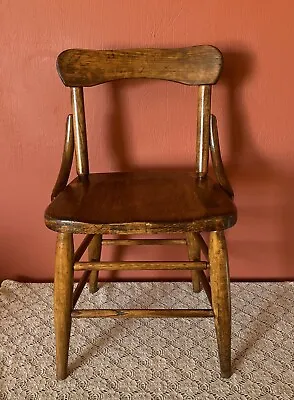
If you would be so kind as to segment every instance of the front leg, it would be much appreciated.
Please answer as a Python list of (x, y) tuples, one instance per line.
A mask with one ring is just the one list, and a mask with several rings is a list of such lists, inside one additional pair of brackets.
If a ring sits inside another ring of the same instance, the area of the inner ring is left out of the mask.
[(209, 256), (210, 264), (210, 279), (212, 295), (212, 303), (214, 314), (216, 334), (217, 338), (221, 373), (222, 377), (227, 378), (231, 377), (231, 311), (230, 288), (230, 284), (228, 260), (226, 241), (225, 236), (223, 231), (210, 232)]
[(56, 350), (56, 375), (58, 380), (66, 379), (67, 375), (68, 357), (71, 323), (72, 300), (73, 286), (73, 253), (73, 235), (69, 233), (59, 233), (57, 237), (56, 252), (54, 286), (54, 316), (55, 328)]
[[(102, 242), (102, 235), (98, 234), (96, 234), (90, 243), (88, 252), (89, 256), (89, 261), (100, 261), (101, 256)], [(90, 293), (95, 293), (98, 289), (98, 277), (99, 271), (92, 270), (90, 274), (89, 283), (89, 289)]]

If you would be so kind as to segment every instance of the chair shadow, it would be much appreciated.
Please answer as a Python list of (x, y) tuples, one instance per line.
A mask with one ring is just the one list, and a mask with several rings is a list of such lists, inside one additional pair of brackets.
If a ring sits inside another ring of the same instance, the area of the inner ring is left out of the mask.
[[(112, 101), (109, 103), (112, 105), (107, 118), (108, 122), (108, 132), (107, 139), (110, 156), (113, 159), (116, 170), (121, 171), (133, 171), (135, 168), (131, 161), (132, 159), (132, 155), (128, 148), (127, 139), (128, 135), (127, 128), (127, 123), (125, 115), (123, 92), (125, 87), (131, 84), (127, 81), (116, 81), (109, 84), (109, 95)], [(121, 246), (114, 248), (112, 259), (115, 260), (123, 260), (124, 252), (124, 248)], [(116, 281), (118, 278), (118, 271), (114, 271), (110, 273), (110, 280)], [(138, 83), (132, 80), (131, 85), (135, 85)]]
[[(130, 150), (128, 144), (129, 133), (127, 128), (129, 124), (125, 102), (126, 91), (135, 87), (142, 85), (142, 80), (135, 79), (133, 80), (123, 80), (111, 82), (108, 85), (108, 94), (110, 98), (109, 105), (109, 110), (106, 117), (107, 121), (107, 126), (106, 143), (109, 156), (111, 158), (113, 167), (117, 171), (124, 171), (128, 172), (142, 170), (142, 168), (133, 162), (133, 155)], [(112, 249), (111, 260), (116, 261), (124, 260), (124, 257), (128, 254), (128, 249), (123, 246), (118, 246)], [(115, 281), (122, 280), (119, 271), (114, 271), (107, 273), (103, 273), (103, 280), (110, 281)], [(171, 167), (163, 168), (162, 166), (158, 168), (156, 166), (147, 169), (162, 170), (176, 169)], [(188, 167), (183, 167), (180, 169), (188, 170), (192, 169)], [(116, 238), (120, 238), (117, 234)], [(131, 280), (139, 280), (135, 278)], [(147, 278), (146, 280), (151, 280)], [(178, 280), (183, 280), (182, 278)]]
[[(292, 245), (291, 236), (294, 219), (294, 211), (292, 211), (292, 202), (294, 191), (289, 183), (293, 175), (291, 170), (285, 174), (280, 164), (268, 158), (258, 150), (255, 140), (258, 136), (256, 130), (250, 124), (248, 115), (242, 101), (245, 91), (245, 85), (255, 73), (256, 59), (249, 52), (241, 52), (237, 49), (224, 52), (224, 69), (220, 83), (224, 85), (226, 93), (227, 109), (226, 118), (228, 122), (228, 159), (226, 165), (226, 169), (231, 180), (236, 193), (236, 199), (239, 215), (239, 223), (236, 227), (232, 241), (232, 254), (235, 261), (242, 260), (246, 255), (253, 271), (261, 271), (257, 279), (263, 279), (265, 274), (269, 272), (263, 265), (273, 264), (272, 259), (280, 261), (279, 270), (271, 276), (271, 280), (281, 280), (280, 275), (283, 276), (283, 280), (293, 279), (294, 274), (291, 270), (292, 258)], [(244, 240), (244, 236), (250, 237), (250, 240)], [(280, 239), (276, 238), (280, 232)], [(275, 233), (270, 235), (271, 230)]]
[[(269, 244), (264, 241), (260, 228), (260, 236), (254, 237), (254, 229), (258, 227), (267, 227), (270, 219), (277, 215), (275, 223), (277, 232), (280, 231), (281, 237), (280, 243), (274, 248), (275, 253), (281, 260), (283, 275), (292, 278), (290, 271), (286, 272), (285, 268), (291, 264), (292, 257), (290, 253), (292, 246), (289, 235), (292, 230), (294, 219), (294, 212), (289, 213), (294, 191), (287, 182), (290, 178), (291, 172), (285, 176), (279, 165), (276, 165), (262, 155), (255, 145), (254, 140), (256, 133), (249, 123), (242, 101), (244, 84), (255, 72), (255, 58), (247, 52), (241, 52), (237, 50), (224, 51), (225, 67), (220, 83), (224, 85), (226, 90), (228, 130), (229, 143), (228, 150), (228, 160), (226, 167), (229, 177), (232, 182), (237, 194), (236, 200), (243, 232), (248, 232), (252, 238), (247, 242), (241, 232), (240, 246), (233, 246), (237, 243), (232, 240), (231, 252), (236, 260), (244, 258), (249, 253), (255, 257), (261, 253), (252, 267), (259, 268), (261, 263), (267, 264), (267, 254), (269, 254)], [(278, 299), (285, 295), (285, 289), (279, 288), (272, 299), (266, 301), (266, 305), (258, 314), (250, 329), (252, 333), (248, 336), (237, 350), (232, 364), (236, 370), (243, 362), (248, 349), (253, 348), (269, 328), (260, 322), (261, 317), (267, 315)], [(280, 196), (280, 202), (286, 205), (277, 211), (275, 200), (277, 192)], [(238, 206), (238, 192), (247, 199)], [(259, 277), (264, 280), (262, 274), (267, 273), (263, 271)], [(273, 279), (281, 280), (278, 275)], [(272, 199), (266, 199), (269, 195)], [(263, 247), (266, 251), (262, 251)]]
[[(116, 319), (118, 318), (112, 320), (113, 324), (111, 328), (108, 328), (102, 332), (102, 334), (99, 338), (95, 339), (88, 344), (85, 348), (83, 348), (80, 354), (76, 356), (74, 360), (70, 362), (69, 367), (69, 375), (75, 370), (79, 368), (89, 360), (93, 355), (93, 351), (99, 347), (108, 346), (110, 338), (109, 330), (111, 329), (111, 340), (115, 340), (115, 339), (120, 337), (123, 329), (132, 332), (132, 327), (134, 323), (134, 319)], [(137, 296), (134, 296), (130, 299), (132, 300), (124, 298), (127, 304), (123, 304), (122, 308), (140, 308), (147, 307), (152, 308), (153, 303), (157, 300), (150, 297), (147, 291), (142, 298), (142, 293), (137, 292)], [(110, 282), (103, 282), (100, 286), (108, 286), (103, 290), (107, 290), (107, 296), (110, 298), (116, 298), (116, 296), (111, 292), (115, 292), (114, 286), (108, 283)], [(95, 332), (97, 331), (96, 327), (95, 320), (89, 318), (88, 323), (92, 325)]]
[[(72, 361), (69, 364), (68, 371), (69, 369), (69, 375), (79, 368), (88, 361), (89, 358), (92, 357), (94, 349), (97, 348), (105, 346), (109, 341), (109, 335), (108, 331), (105, 331), (99, 339), (96, 339), (92, 342), (87, 345), (86, 348), (83, 348), (81, 354), (76, 356), (76, 358)], [(121, 331), (121, 325), (117, 323), (120, 321), (115, 320), (114, 326), (112, 328), (112, 338), (115, 336), (119, 337), (119, 335)]]
[[(259, 248), (263, 245), (259, 237), (252, 241), (244, 241), (244, 233), (251, 237), (248, 233), (251, 228), (253, 218), (255, 224), (262, 225), (273, 212), (272, 205), (264, 207), (268, 199), (267, 185), (276, 185), (278, 181), (279, 171), (259, 153), (254, 141), (254, 132), (250, 126), (246, 115), (246, 111), (241, 103), (245, 84), (254, 74), (256, 61), (250, 53), (236, 49), (230, 49), (230, 51), (224, 51), (224, 69), (220, 83), (223, 88), (226, 106), (222, 111), (226, 114), (227, 130), (225, 138), (227, 143), (226, 149), (228, 154), (226, 165), (227, 170), (237, 194), (236, 199), (242, 226), (241, 239), (235, 231), (232, 244), (233, 259), (240, 263), (245, 254), (259, 254)], [(109, 155), (117, 171), (133, 171), (143, 168), (137, 166), (133, 161), (134, 157), (128, 145), (129, 134), (128, 129), (129, 122), (125, 103), (127, 90), (142, 84), (142, 80), (121, 80), (108, 84), (110, 110), (107, 116), (107, 124), (106, 143)], [(129, 250), (119, 247), (113, 250), (112, 256), (113, 260), (122, 260)], [(238, 193), (240, 193), (239, 198), (250, 195), (249, 202), (238, 204)], [(118, 274), (114, 272), (109, 280), (117, 280)], [(193, 166), (188, 165), (180, 168), (193, 170)], [(255, 263), (254, 259), (250, 259), (250, 264)], [(265, 187), (265, 193), (259, 190)], [(261, 212), (259, 203), (263, 203)], [(172, 170), (172, 166), (165, 168)], [(261, 192), (256, 194), (257, 189)]]
[[(291, 299), (293, 295), (293, 290), (286, 287), (277, 287), (271, 297), (265, 301), (263, 308), (255, 315), (251, 315), (254, 319), (251, 323), (249, 334), (240, 340), (240, 335), (238, 342), (240, 343), (232, 358), (232, 368), (234, 373), (241, 368), (246, 358), (247, 352), (254, 348), (258, 343), (270, 330), (274, 329), (279, 320), (279, 314), (278, 316), (275, 309), (277, 304), (281, 304), (283, 298)], [(115, 319), (112, 327), (105, 330), (100, 337), (90, 342), (69, 364), (69, 374), (70, 374), (87, 362), (92, 357), (94, 350), (100, 347), (107, 346), (109, 342), (109, 329), (111, 329), (111, 334), (112, 340), (119, 337), (122, 332), (122, 329), (126, 329), (126, 321), (128, 324), (127, 328), (131, 333), (132, 329), (132, 320), (119, 320)], [(139, 304), (143, 301), (141, 297), (132, 301), (131, 307), (135, 303)], [(153, 305), (154, 299), (149, 299), (150, 301), (149, 307)], [(96, 332), (95, 324), (91, 319), (88, 323), (92, 323)], [(144, 306), (148, 306), (144, 300), (143, 299)], [(111, 290), (110, 286), (107, 290)], [(108, 294), (111, 298), (111, 293)]]
[[(286, 184), (292, 173), (285, 177), (279, 165), (275, 165), (272, 161), (262, 154), (255, 143), (256, 133), (250, 123), (247, 113), (242, 101), (246, 89), (245, 85), (256, 72), (256, 57), (247, 51), (240, 51), (239, 46), (235, 49), (224, 50), (224, 70), (220, 82), (225, 98), (225, 106), (222, 110), (225, 115), (227, 123), (227, 130), (226, 134), (227, 148), (226, 170), (235, 190), (241, 228), (235, 232), (231, 242), (230, 252), (236, 262), (243, 260), (249, 262), (252, 270), (257, 270), (262, 265), (267, 265), (268, 260), (273, 254), (280, 257), (285, 268), (291, 264), (290, 252), (292, 248), (290, 237), (294, 220), (294, 212), (289, 213), (294, 191)], [(125, 114), (124, 95), (125, 90), (132, 85), (140, 85), (140, 81), (118, 81), (110, 84), (111, 108), (108, 118), (108, 128), (107, 138), (110, 155), (115, 163), (116, 169), (120, 171), (132, 171), (140, 169), (132, 161), (133, 157), (128, 148), (127, 141), (128, 134)], [(264, 239), (260, 227), (268, 229), (269, 221), (273, 220), (273, 216), (276, 216), (276, 229), (281, 231), (281, 241), (270, 249), (268, 238)], [(254, 345), (260, 336), (258, 329), (238, 351), (234, 361), (236, 366), (242, 362), (244, 351)], [(113, 252), (113, 259), (122, 260), (125, 253), (125, 248), (119, 247)], [(286, 205), (277, 211), (273, 197), (278, 191), (281, 202)], [(117, 280), (118, 276), (115, 272), (109, 280)], [(291, 271), (284, 269), (283, 276), (289, 272), (289, 278), (291, 275)], [(264, 268), (260, 273), (260, 279), (266, 273)], [(193, 166), (181, 167), (190, 171)], [(220, 130), (220, 140), (223, 135)], [(278, 273), (275, 279), (279, 280)]]
[[(266, 300), (263, 308), (254, 317), (254, 321), (251, 322), (250, 328), (250, 332), (248, 336), (242, 337), (241, 342), (236, 351), (232, 359), (232, 367), (233, 371), (240, 369), (246, 358), (246, 355), (249, 350), (254, 348), (257, 344), (269, 331), (273, 329), (279, 321), (279, 317), (275, 311), (276, 305), (282, 303), (281, 299), (286, 298), (290, 299), (293, 295), (293, 291), (286, 287), (277, 287), (271, 298)], [(266, 322), (264, 321), (266, 316)]]

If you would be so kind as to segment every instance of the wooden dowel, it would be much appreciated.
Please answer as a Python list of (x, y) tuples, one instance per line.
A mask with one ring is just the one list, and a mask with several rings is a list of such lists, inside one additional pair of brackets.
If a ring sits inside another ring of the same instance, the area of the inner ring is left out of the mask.
[(203, 270), (198, 272), (200, 280), (206, 294), (210, 304), (212, 305), (212, 301), (211, 288), (208, 280)]
[(211, 86), (207, 85), (200, 85), (198, 91), (198, 106), (197, 129), (196, 154), (196, 171), (199, 177), (203, 177), (207, 174), (209, 153), (209, 144), (210, 122), (211, 98)]
[(87, 147), (86, 124), (85, 117), (84, 104), (83, 87), (72, 87), (71, 89), (72, 101), (73, 117), (74, 137), (75, 145), (76, 163), (76, 167), (78, 175), (88, 175), (89, 171), (88, 151)]
[(87, 270), (192, 270), (197, 269), (202, 270), (207, 268), (207, 262), (95, 262), (76, 262), (74, 265), (74, 271)]
[(170, 310), (156, 309), (123, 309), (125, 310), (117, 309), (110, 309), (94, 310), (78, 309), (72, 311), (71, 315), (75, 318), (95, 318), (99, 317), (122, 318), (171, 318), (169, 317), (175, 318), (190, 317), (188, 318), (201, 317), (213, 317), (214, 315), (212, 309), (200, 309), (196, 310), (188, 309), (174, 309)]
[(87, 282), (91, 272), (92, 271), (88, 270), (86, 272), (85, 270), (77, 285), (74, 291), (73, 296), (73, 308), (74, 308), (81, 294), (84, 287)]
[(105, 239), (101, 242), (105, 245), (121, 245), (125, 246), (132, 245), (186, 245), (186, 240), (184, 239), (122, 239), (124, 240), (118, 239)]
[(94, 236), (94, 234), (90, 234), (86, 235), (82, 242), (76, 251), (74, 255), (74, 263), (78, 262), (81, 258), (88, 247), (90, 243)]

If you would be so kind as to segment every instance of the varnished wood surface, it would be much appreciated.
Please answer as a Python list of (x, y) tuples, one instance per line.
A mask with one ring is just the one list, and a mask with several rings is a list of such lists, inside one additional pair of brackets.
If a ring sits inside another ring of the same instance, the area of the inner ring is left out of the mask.
[(196, 171), (199, 177), (205, 177), (207, 173), (208, 169), (209, 147), (210, 118), (211, 104), (211, 86), (207, 85), (201, 85), (198, 89), (198, 102), (197, 125), (196, 148)]
[(70, 173), (72, 165), (74, 150), (74, 145), (73, 122), (73, 117), (70, 113), (67, 118), (66, 125), (66, 132), (62, 160), (60, 169), (58, 177), (51, 195), (51, 201), (66, 187)]
[(196, 237), (200, 246), (201, 250), (207, 261), (209, 260), (209, 252), (208, 247), (205, 241), (201, 235), (200, 233), (193, 233)]
[(186, 240), (184, 239), (103, 239), (103, 242), (102, 240), (103, 245), (116, 245), (123, 246), (142, 245), (186, 245)]
[(85, 286), (88, 281), (91, 271), (92, 270), (87, 270), (86, 272), (85, 270), (82, 276), (79, 280), (77, 285), (73, 293), (73, 303), (72, 307), (74, 308)]
[(70, 49), (63, 52), (58, 56), (57, 63), (57, 68), (61, 79), (66, 86), (75, 87), (83, 87), (92, 86), (117, 79), (134, 78), (141, 78), (160, 79), (173, 81), (189, 85), (214, 84), (218, 79), (222, 66), (222, 54), (218, 49), (212, 46), (193, 46), (193, 47), (173, 49), (137, 49), (115, 50), (98, 50)]
[[(190, 261), (200, 261), (200, 247), (198, 242), (193, 232), (188, 232), (186, 235), (188, 250), (188, 256)], [(192, 273), (192, 280), (193, 290), (195, 293), (199, 293), (201, 291), (200, 278), (197, 270), (192, 270), (191, 275)]]
[[(101, 256), (102, 244), (102, 235), (95, 235), (89, 246), (88, 255), (89, 261), (100, 261)], [(98, 289), (98, 275), (99, 271), (95, 270), (92, 270), (90, 275), (89, 284), (89, 290), (91, 294), (95, 293)]]
[[(46, 226), (59, 233), (57, 242), (54, 297), (56, 345), (57, 379), (64, 379), (67, 375), (67, 365), (71, 318), (104, 317), (117, 318), (148, 317), (152, 318), (179, 317), (210, 317), (214, 315), (222, 376), (229, 377), (231, 373), (230, 339), (231, 335), (229, 277), (226, 243), (223, 230), (235, 225), (237, 217), (236, 209), (232, 201), (233, 193), (225, 172), (221, 157), (216, 120), (211, 114), (211, 87), (218, 80), (222, 66), (222, 56), (219, 50), (212, 46), (195, 46), (180, 49), (85, 50), (71, 49), (60, 54), (57, 61), (58, 72), (64, 84), (71, 87), (72, 105), (72, 115), (68, 119), (63, 158), (59, 176), (52, 194), (54, 199), (47, 209), (45, 215)], [(113, 80), (126, 78), (139, 78), (162, 79), (190, 85), (198, 85), (198, 109), (196, 151), (195, 173), (175, 172), (149, 172), (89, 174), (89, 169), (83, 87), (92, 86)], [(91, 292), (97, 291), (97, 273), (101, 270), (138, 270), (181, 269), (192, 270), (194, 291), (200, 291), (200, 281), (214, 310), (137, 310), (72, 310), (90, 276), (89, 288)], [(190, 262), (100, 262), (101, 243), (108, 245), (188, 244)], [(148, 233), (186, 233), (186, 239), (153, 240), (139, 239), (102, 239), (102, 234), (143, 234)], [(73, 152), (75, 152), (78, 178), (66, 186), (72, 163)], [(74, 255), (72, 233), (88, 234)], [(209, 153), (209, 146), (217, 183), (207, 177)], [(85, 271), (73, 294), (73, 269)], [(211, 230), (209, 249), (199, 233)], [(79, 262), (89, 244), (89, 262)], [(211, 284), (203, 271), (210, 266)], [(209, 262), (200, 262), (200, 248)]]
[(231, 185), (227, 177), (222, 160), (219, 142), (218, 130), (217, 125), (217, 120), (215, 116), (211, 114), (210, 125), (210, 146), (212, 161), (213, 166), (216, 177), (219, 183), (223, 188), (230, 196), (232, 198), (234, 197), (234, 193)]
[(187, 309), (127, 309), (118, 310), (108, 309), (96, 310), (92, 309), (78, 309), (72, 311), (71, 315), (75, 318), (95, 318), (99, 317), (120, 318), (171, 318), (179, 318), (186, 317), (191, 318), (198, 317), (202, 318), (205, 317), (212, 317), (214, 312), (210, 309), (199, 309), (197, 310)]
[(74, 141), (75, 146), (76, 166), (77, 174), (83, 176), (87, 176), (89, 172), (89, 165), (88, 154), (87, 141), (86, 122), (84, 105), (84, 101), (83, 88), (79, 87), (75, 87), (71, 89), (71, 95), (73, 115), (73, 119)]
[(78, 262), (81, 258), (87, 249), (94, 236), (93, 234), (88, 234), (90, 235), (86, 235), (78, 248), (75, 252), (74, 255), (74, 262)]
[(204, 271), (199, 271), (198, 273), (201, 284), (206, 294), (210, 304), (212, 305), (212, 298), (211, 289), (208, 278), (207, 277)]
[(178, 261), (176, 262), (172, 261), (164, 262), (117, 262), (100, 262), (91, 261), (87, 262), (78, 262), (74, 264), (74, 271), (87, 270), (149, 270), (190, 270), (197, 269), (202, 270), (207, 268), (207, 262), (182, 262)]
[(54, 289), (54, 320), (55, 328), (56, 350), (56, 375), (58, 380), (66, 379), (67, 374), (68, 355), (71, 324), (72, 297), (73, 287), (73, 239), (72, 234), (64, 233), (59, 233), (57, 237), (55, 264)]
[(51, 204), (47, 209), (45, 215), (46, 225), (51, 229), (58, 231), (70, 231), (80, 233), (116, 233), (177, 232), (215, 230), (225, 229), (234, 225), (236, 221), (236, 209), (229, 197), (222, 189), (209, 178), (199, 180), (194, 173), (176, 172), (149, 172), (90, 174), (87, 180), (75, 179)]
[(224, 232), (220, 231), (221, 232), (211, 232), (210, 235), (209, 254), (210, 264), (210, 278), (212, 298), (212, 304), (215, 317), (215, 324), (217, 340), (218, 344), (221, 373), (222, 377), (229, 378), (231, 375), (231, 313), (230, 287), (230, 283), (227, 250), (226, 242)]

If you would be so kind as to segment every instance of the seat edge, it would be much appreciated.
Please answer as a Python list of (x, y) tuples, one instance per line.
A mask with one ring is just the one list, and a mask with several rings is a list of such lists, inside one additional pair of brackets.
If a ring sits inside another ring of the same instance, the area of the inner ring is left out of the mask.
[(201, 232), (218, 231), (229, 229), (235, 225), (237, 221), (237, 212), (229, 215), (221, 216), (194, 221), (153, 223), (151, 222), (134, 222), (102, 224), (97, 224), (82, 222), (62, 220), (51, 218), (45, 214), (45, 225), (51, 230), (58, 232), (66, 232), (80, 234), (146, 234), (169, 233)]

